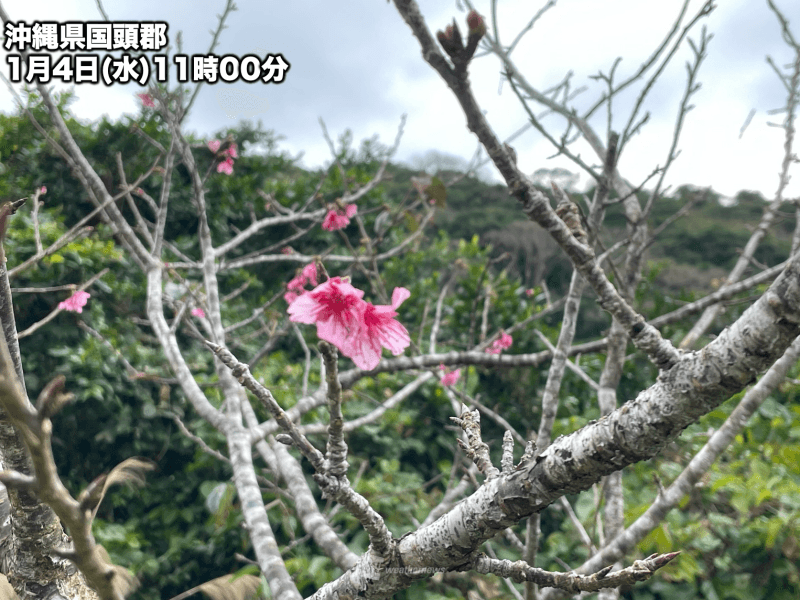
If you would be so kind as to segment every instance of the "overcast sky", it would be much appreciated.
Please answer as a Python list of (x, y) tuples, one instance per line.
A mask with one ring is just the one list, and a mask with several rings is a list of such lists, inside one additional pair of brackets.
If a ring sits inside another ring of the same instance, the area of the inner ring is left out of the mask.
[[(189, 128), (204, 137), (231, 125), (229, 91), (269, 105), (256, 119), (286, 138), (280, 145), (295, 155), (304, 152), (303, 165), (316, 168), (331, 159), (318, 120), (323, 119), (334, 138), (349, 128), (357, 141), (377, 135), (384, 144), (392, 144), (402, 114), (409, 116), (397, 158), (412, 162), (430, 150), (470, 159), (477, 145), (451, 92), (421, 57), (420, 47), (392, 3), (381, 0), (301, 0), (294, 2), (236, 0), (239, 10), (230, 14), (216, 54), (281, 53), (292, 66), (281, 85), (240, 82), (204, 86), (188, 122)], [(781, 39), (779, 24), (764, 0), (727, 0), (702, 21), (714, 36), (699, 76), (702, 87), (692, 100), (697, 107), (689, 114), (679, 146), (681, 154), (668, 175), (667, 184), (709, 186), (728, 197), (742, 189), (757, 190), (770, 199), (775, 194), (783, 151), (783, 131), (767, 123), (782, 121), (782, 115), (768, 115), (768, 111), (785, 105), (785, 90), (765, 59), (768, 54), (782, 67), (794, 58)], [(609, 70), (615, 58), (622, 56), (616, 80), (629, 76), (649, 56), (673, 23), (683, 1), (643, 2), (639, 0), (562, 0), (542, 17), (515, 52), (518, 68), (541, 91), (561, 81), (569, 70), (574, 71), (573, 87), (590, 86), (575, 102), (579, 109), (591, 105), (604, 88), (590, 76)], [(667, 157), (678, 105), (685, 88), (685, 62), (692, 54), (685, 46), (653, 90), (644, 108), (652, 113), (648, 125), (625, 149), (618, 166), (623, 176), (636, 186)], [(185, 54), (205, 54), (225, 1), (106, 0), (104, 5), (112, 21), (167, 21), (171, 44), (182, 30)], [(470, 65), (471, 82), (495, 132), (504, 139), (526, 123), (525, 114), (507, 83), (502, 87), (498, 60), (488, 55)], [(105, 113), (114, 118), (139, 111), (138, 86), (80, 84), (74, 89), (78, 98), (71, 108), (79, 118), (94, 119)], [(13, 21), (102, 21), (94, 0), (6, 0), (2, 5)], [(523, 171), (560, 167), (579, 170), (564, 158), (550, 159), (554, 148), (536, 132), (530, 130), (513, 142)], [(501, 39), (507, 43), (545, 2), (506, 0), (498, 3)], [(443, 29), (454, 16), (463, 25), (465, 15), (453, 0), (418, 0), (431, 30)], [(641, 85), (635, 85), (615, 102), (614, 129), (622, 129)], [(796, 0), (775, 0), (793, 24), (795, 37), (800, 39), (800, 14)], [(9, 90), (0, 86), (0, 111), (9, 112), (15, 107)], [(800, 176), (796, 167), (786, 196), (800, 196)], [(591, 164), (598, 162), (587, 147), (578, 143), (572, 148)], [(544, 121), (558, 138), (564, 122), (551, 116)], [(601, 113), (592, 123), (604, 137), (606, 115)], [(740, 130), (752, 109), (757, 112), (740, 140)], [(692, 0), (688, 14), (693, 15), (703, 2)], [(3, 73), (9, 73), (5, 52), (0, 49)], [(477, 2), (478, 10), (487, 16), (489, 2)], [(700, 27), (690, 37), (699, 38)]]

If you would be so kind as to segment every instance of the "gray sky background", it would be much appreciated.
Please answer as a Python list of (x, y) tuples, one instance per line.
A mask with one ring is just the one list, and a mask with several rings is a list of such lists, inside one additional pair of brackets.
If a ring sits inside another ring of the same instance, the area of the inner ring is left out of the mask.
[[(292, 65), (283, 84), (228, 84), (268, 101), (268, 110), (254, 117), (286, 138), (280, 145), (295, 155), (304, 152), (303, 165), (317, 168), (331, 159), (317, 119), (323, 117), (333, 138), (350, 128), (357, 142), (377, 134), (382, 143), (392, 144), (402, 113), (409, 116), (397, 158), (409, 162), (431, 150), (470, 159), (478, 146), (455, 99), (438, 76), (422, 59), (418, 43), (392, 4), (382, 0), (302, 0), (295, 2), (236, 0), (239, 10), (230, 14), (216, 54), (281, 53)], [(764, 58), (770, 54), (781, 67), (794, 58), (781, 39), (779, 23), (764, 0), (727, 0), (702, 21), (714, 36), (699, 76), (703, 88), (695, 95), (679, 146), (681, 154), (668, 175), (667, 184), (709, 186), (727, 196), (743, 189), (757, 190), (770, 199), (777, 189), (784, 139), (781, 128), (767, 126), (784, 118), (767, 112), (785, 105), (786, 91)], [(602, 92), (603, 84), (589, 78), (602, 70), (607, 73), (617, 55), (624, 58), (616, 71), (618, 81), (633, 73), (658, 45), (679, 12), (681, 0), (646, 2), (639, 0), (562, 0), (542, 17), (515, 53), (518, 66), (532, 84), (546, 90), (574, 70), (573, 87), (590, 86), (575, 102), (579, 109), (591, 105)], [(644, 109), (651, 112), (650, 122), (625, 150), (618, 165), (623, 175), (636, 186), (667, 157), (679, 102), (685, 88), (685, 63), (692, 55), (685, 45), (653, 89)], [(185, 54), (206, 53), (224, 0), (180, 2), (165, 0), (107, 0), (104, 5), (112, 21), (168, 21), (170, 43), (182, 30)], [(490, 55), (471, 64), (471, 82), (495, 132), (504, 139), (526, 123), (525, 114), (508, 85), (500, 86), (499, 61)], [(105, 113), (114, 118), (139, 111), (138, 86), (82, 85), (75, 88), (78, 99), (71, 108), (79, 118), (94, 119)], [(2, 2), (12, 20), (102, 20), (93, 0)], [(237, 123), (226, 115), (216, 93), (222, 84), (204, 86), (188, 122), (189, 128), (204, 137)], [(532, 129), (513, 142), (520, 166), (529, 174), (541, 168), (578, 169), (564, 158), (550, 159), (554, 148)], [(544, 2), (505, 0), (498, 3), (501, 39), (508, 43)], [(443, 29), (454, 16), (465, 33), (464, 16), (455, 0), (418, 0), (431, 30)], [(614, 129), (622, 129), (641, 86), (637, 84), (615, 101)], [(775, 0), (792, 23), (794, 36), (800, 40), (800, 11), (795, 0)], [(0, 111), (9, 112), (15, 107), (9, 90), (0, 86)], [(580, 141), (571, 148), (592, 165), (598, 161)], [(551, 116), (544, 121), (558, 138), (564, 121)], [(606, 129), (606, 115), (601, 111), (592, 123), (603, 136)], [(796, 174), (785, 195), (800, 196), (800, 176)], [(757, 112), (740, 140), (738, 135), (752, 108)], [(0, 48), (0, 69), (8, 75), (5, 52)], [(692, 0), (687, 15), (693, 15), (703, 2)], [(488, 16), (489, 2), (479, 1), (476, 8)], [(499, 177), (491, 166), (488, 177)], [(690, 37), (699, 38), (699, 26)]]

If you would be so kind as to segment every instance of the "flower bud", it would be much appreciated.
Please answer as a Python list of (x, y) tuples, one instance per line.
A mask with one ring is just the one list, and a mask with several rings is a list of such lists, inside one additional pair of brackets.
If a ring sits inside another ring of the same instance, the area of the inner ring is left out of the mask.
[(475, 35), (482, 37), (486, 32), (486, 26), (482, 16), (474, 10), (469, 12), (467, 18), (467, 22), (469, 29), (469, 35), (471, 36)]
[(455, 22), (447, 26), (443, 32), (441, 31), (437, 32), (437, 38), (442, 46), (450, 56), (458, 55), (463, 49), (463, 43), (460, 32)]

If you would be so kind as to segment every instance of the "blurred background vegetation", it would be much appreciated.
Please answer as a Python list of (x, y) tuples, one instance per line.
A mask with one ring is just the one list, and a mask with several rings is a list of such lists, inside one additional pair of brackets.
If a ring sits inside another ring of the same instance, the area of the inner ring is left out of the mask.
[[(60, 473), (73, 494), (126, 458), (141, 455), (158, 463), (145, 489), (116, 489), (100, 509), (94, 533), (115, 561), (140, 576), (139, 598), (168, 598), (212, 578), (244, 567), (234, 554), (253, 557), (227, 467), (180, 433), (174, 415), (224, 455), (224, 440), (187, 406), (146, 326), (144, 278), (99, 219), (93, 219), (91, 231), (12, 279), (18, 331), (22, 332), (52, 311), (71, 291), (31, 292), (24, 289), (80, 284), (104, 268), (111, 270), (89, 289), (92, 296), (82, 314), (61, 312), (53, 322), (20, 339), (28, 390), (33, 398), (54, 374), (63, 374), (76, 401), (55, 418), (55, 450)], [(795, 600), (800, 597), (800, 417), (796, 379), (789, 379), (766, 401), (736, 441), (687, 498), (637, 548), (640, 556), (681, 549), (682, 555), (650, 581), (622, 592), (629, 600)], [(466, 349), (478, 341), (482, 297), (491, 295), (490, 334), (543, 310), (546, 290), (556, 299), (565, 294), (572, 266), (538, 226), (527, 221), (504, 187), (469, 176), (441, 169), (436, 175), (447, 185), (446, 205), (411, 251), (382, 264), (386, 288), (403, 285), (413, 292), (398, 316), (420, 348), (428, 349), (432, 304), (445, 284), (454, 277), (453, 293), (447, 300), (438, 351)], [(349, 435), (351, 480), (385, 518), (395, 537), (412, 530), (439, 500), (454, 471), (457, 431), (449, 419), (453, 409), (438, 383), (431, 382), (377, 422)], [(665, 229), (651, 248), (647, 271), (637, 293), (638, 308), (651, 319), (718, 288), (766, 204), (760, 195), (743, 191), (725, 207), (714, 193), (686, 186), (655, 204), (651, 227), (656, 227), (693, 199), (692, 211)], [(232, 135), (240, 149), (233, 176), (210, 176), (207, 197), (213, 239), (217, 245), (269, 210), (256, 191), (263, 190), (285, 207), (306, 201), (325, 173), (321, 194), (329, 202), (342, 195), (345, 186), (366, 183), (388, 151), (374, 139), (355, 145), (349, 133), (339, 137), (337, 150), (347, 182), (334, 164), (326, 173), (302, 170), (280, 147), (279, 137), (259, 124), (219, 131), (217, 139)], [(62, 159), (43, 141), (24, 114), (0, 115), (0, 200), (16, 199), (46, 184), (39, 221), (45, 247), (94, 208)], [(121, 152), (127, 174), (144, 172), (159, 155), (138, 131), (168, 146), (168, 130), (152, 110), (116, 121), (83, 123), (69, 117), (67, 93), (59, 101), (78, 144), (113, 194), (121, 184), (114, 155)], [(523, 433), (539, 426), (538, 400), (548, 372), (546, 363), (536, 368), (464, 368), (457, 389), (478, 398)], [(657, 458), (624, 470), (626, 525), (641, 514), (657, 494), (659, 482), (667, 486), (733, 408), (730, 401), (688, 429)], [(260, 317), (268, 329), (277, 330), (287, 310), (282, 295), (298, 265), (264, 262), (251, 268), (228, 270), (220, 281), (223, 294), (246, 288), (225, 306), (227, 325), (274, 299)], [(304, 596), (340, 573), (306, 538), (293, 513), (290, 498), (265, 488), (271, 523)], [(250, 366), (285, 408), (292, 406), (301, 390), (304, 354), (293, 335), (285, 335), (269, 355)], [(589, 554), (564, 511), (557, 503), (542, 512), (542, 545), (537, 566), (561, 571), (579, 565)], [(389, 164), (386, 181), (358, 202), (370, 234), (382, 226), (377, 217), (400, 206), (414, 190), (410, 179), (423, 173), (402, 164)], [(458, 598), (475, 588), (486, 598), (511, 596), (498, 579), (468, 573), (439, 575), (398, 595), (402, 598)], [(167, 238), (194, 259), (197, 223), (187, 172), (178, 166), (173, 177)], [(599, 415), (593, 390), (567, 370), (554, 435), (571, 433)], [(362, 416), (411, 379), (407, 373), (386, 373), (359, 381), (346, 395), (346, 418)], [(13, 216), (5, 245), (10, 269), (36, 252), (30, 204)], [(773, 228), (756, 254), (757, 262), (771, 266), (787, 258), (793, 215)], [(646, 359), (628, 360), (618, 396), (622, 403), (653, 383), (658, 373)], [(187, 336), (181, 346), (211, 401), (219, 402), (209, 353)], [(588, 292), (582, 305), (576, 344), (603, 336), (610, 322)], [(328, 505), (332, 523), (355, 552), (367, 550), (368, 538), (351, 516)], [(603, 497), (599, 488), (568, 499), (590, 535), (598, 535), (595, 515)], [(315, 226), (296, 246), (308, 255), (330, 247), (332, 235)], [(247, 362), (267, 340), (261, 337), (232, 336), (230, 349)], [(515, 331), (512, 354), (547, 349), (532, 330)], [(612, 205), (602, 240), (609, 246), (624, 234), (624, 214)], [(483, 433), (498, 465), (503, 429), (484, 418)], [(292, 231), (288, 228), (250, 239), (239, 254), (267, 247)], [(764, 287), (728, 301), (723, 321), (731, 322)], [(396, 242), (420, 225), (409, 212), (385, 237)], [(554, 343), (561, 314), (554, 312), (533, 325)], [(327, 263), (330, 275), (347, 275), (374, 300), (361, 273)], [(602, 354), (581, 356), (581, 367), (596, 380), (603, 365)], [(199, 272), (182, 271), (171, 292), (184, 294), (186, 282), (199, 282)], [(664, 335), (678, 341), (691, 325), (691, 320), (664, 327)], [(195, 154), (202, 173), (213, 157), (199, 137)], [(44, 125), (50, 122), (35, 94), (28, 96), (29, 107)], [(162, 175), (154, 174), (141, 188), (157, 198)], [(497, 539), (491, 543), (499, 558), (519, 558)], [(355, 227), (343, 230), (353, 247), (361, 243)], [(312, 327), (301, 328), (310, 348), (317, 342)], [(321, 409), (305, 416), (304, 422), (327, 420)], [(145, 376), (132, 378), (120, 356)], [(310, 386), (319, 384), (319, 372), (312, 370)], [(340, 369), (353, 368), (344, 358)]]

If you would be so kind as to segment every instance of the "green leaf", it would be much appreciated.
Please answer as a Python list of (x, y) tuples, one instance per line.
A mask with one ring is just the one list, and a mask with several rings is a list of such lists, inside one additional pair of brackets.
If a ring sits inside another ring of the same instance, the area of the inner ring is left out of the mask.
[(447, 188), (441, 179), (435, 176), (432, 179), (431, 184), (425, 189), (428, 196), (436, 201), (435, 204), (437, 208), (446, 208)]
[(404, 215), (407, 230), (411, 233), (416, 232), (419, 228), (419, 223), (416, 217), (412, 213), (407, 211)]

